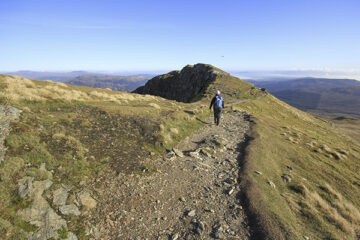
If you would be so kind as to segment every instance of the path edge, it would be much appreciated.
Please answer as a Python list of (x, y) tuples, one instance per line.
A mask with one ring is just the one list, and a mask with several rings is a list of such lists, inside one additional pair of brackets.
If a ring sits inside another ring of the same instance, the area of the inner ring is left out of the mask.
[(257, 139), (260, 137), (257, 130), (257, 119), (253, 116), (249, 115), (249, 120), (250, 128), (244, 142), (241, 147), (242, 153), (239, 160), (240, 167), (241, 187), (243, 190), (241, 198), (244, 205), (244, 209), (248, 219), (251, 232), (251, 239), (261, 239), (274, 240), (287, 239), (284, 233), (284, 230), (276, 219), (275, 215), (268, 210), (263, 200), (262, 194), (253, 176), (255, 169), (255, 165), (252, 152), (256, 151), (256, 147)]

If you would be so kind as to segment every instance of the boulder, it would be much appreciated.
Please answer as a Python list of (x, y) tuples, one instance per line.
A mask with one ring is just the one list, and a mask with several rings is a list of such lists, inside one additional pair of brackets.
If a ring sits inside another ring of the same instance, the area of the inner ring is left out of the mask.
[(173, 152), (179, 157), (184, 157), (184, 156), (183, 152), (175, 148), (173, 148)]
[(79, 210), (74, 204), (69, 204), (71, 205), (66, 205), (59, 207), (60, 212), (64, 215), (72, 215), (79, 216), (81, 214)]
[(97, 204), (97, 202), (93, 199), (88, 191), (84, 190), (77, 194), (78, 201), (84, 206), (90, 208), (95, 208)]
[(22, 217), (23, 220), (38, 227), (38, 229), (36, 232), (28, 234), (28, 239), (35, 240), (49, 239), (50, 238), (58, 239), (58, 235), (57, 231), (63, 227), (66, 227), (66, 221), (59, 216), (50, 206), (46, 200), (42, 196), (43, 192), (49, 188), (53, 183), (49, 180), (45, 180), (43, 181), (37, 181), (33, 182), (32, 187), (29, 191), (27, 195), (29, 195), (33, 201), (32, 200), (32, 205), (28, 208), (19, 210), (18, 215)]
[(20, 197), (24, 197), (30, 194), (30, 193), (32, 189), (32, 181), (35, 179), (32, 177), (28, 177), (28, 176), (23, 178), (18, 181), (18, 193)]
[(53, 192), (53, 204), (57, 206), (61, 206), (65, 205), (68, 197), (68, 191), (70, 191), (72, 187), (71, 186), (63, 185), (61, 187)]

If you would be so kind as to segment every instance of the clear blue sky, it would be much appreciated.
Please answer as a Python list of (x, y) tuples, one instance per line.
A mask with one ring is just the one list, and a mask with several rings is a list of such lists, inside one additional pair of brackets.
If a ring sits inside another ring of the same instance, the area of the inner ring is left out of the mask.
[(178, 69), (187, 64), (202, 62), (212, 64), (227, 70), (308, 68), (360, 68), (360, 0), (191, 0), (68, 0), (0, 0), (0, 71), (25, 70), (147, 70)]

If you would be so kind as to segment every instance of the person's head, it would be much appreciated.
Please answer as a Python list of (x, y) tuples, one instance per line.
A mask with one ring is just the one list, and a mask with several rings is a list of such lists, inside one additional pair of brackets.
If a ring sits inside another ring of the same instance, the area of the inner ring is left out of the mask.
[(217, 97), (218, 96), (222, 95), (221, 94), (221, 93), (218, 89), (216, 92)]

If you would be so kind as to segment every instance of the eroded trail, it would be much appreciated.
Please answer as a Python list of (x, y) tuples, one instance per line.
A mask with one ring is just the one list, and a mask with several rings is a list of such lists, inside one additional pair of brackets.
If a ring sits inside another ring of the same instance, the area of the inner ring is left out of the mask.
[(191, 136), (180, 142), (174, 152), (169, 153), (154, 162), (155, 171), (144, 176), (136, 176), (120, 175), (113, 179), (99, 179), (94, 184), (94, 189), (101, 196), (99, 200), (102, 206), (90, 221), (98, 230), (98, 237), (105, 239), (250, 239), (250, 230), (240, 200), (239, 176), (242, 146), (245, 140), (245, 136), (249, 128), (248, 116), (244, 113), (235, 111), (228, 111), (223, 114), (221, 126), (215, 126), (212, 122), (195, 132)]

